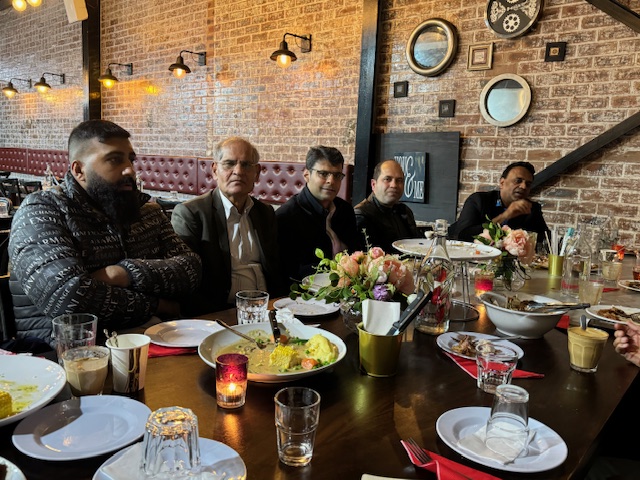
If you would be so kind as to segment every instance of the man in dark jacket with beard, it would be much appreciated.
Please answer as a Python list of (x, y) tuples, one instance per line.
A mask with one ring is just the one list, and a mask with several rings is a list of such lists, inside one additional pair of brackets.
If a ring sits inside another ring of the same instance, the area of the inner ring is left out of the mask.
[(150, 196), (137, 191), (133, 165), (135, 154), (129, 140), (129, 133), (114, 123), (102, 120), (90, 120), (79, 125), (71, 133), (68, 146), (70, 166), (62, 186), (30, 194), (22, 203), (13, 220), (9, 244), (9, 253), (12, 266), (10, 283), (18, 337), (35, 337), (51, 342), (52, 318), (62, 314), (83, 312), (98, 315), (100, 328), (119, 329), (143, 325), (151, 316), (174, 317), (179, 315), (178, 298), (196, 288), (200, 281), (201, 261), (177, 236), (158, 205), (149, 203)]

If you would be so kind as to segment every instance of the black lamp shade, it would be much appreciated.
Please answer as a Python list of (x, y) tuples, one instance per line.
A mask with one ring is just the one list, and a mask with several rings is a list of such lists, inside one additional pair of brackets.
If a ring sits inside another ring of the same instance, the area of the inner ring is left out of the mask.
[(118, 79), (112, 73), (111, 69), (107, 67), (104, 74), (98, 77), (98, 81), (102, 83), (107, 81), (112, 82), (118, 82)]
[(280, 48), (271, 54), (270, 59), (274, 61), (277, 61), (279, 56), (282, 55), (290, 56), (291, 62), (298, 60), (296, 56), (293, 52), (288, 49), (288, 45), (286, 41), (283, 40), (280, 44)]
[(182, 70), (186, 73), (191, 73), (191, 70), (184, 62), (183, 56), (179, 55), (175, 63), (170, 65), (169, 70), (169, 71), (173, 72), (173, 71), (178, 69)]
[(40, 79), (34, 86), (38, 91), (46, 91), (52, 88), (49, 84), (48, 84), (43, 75)]

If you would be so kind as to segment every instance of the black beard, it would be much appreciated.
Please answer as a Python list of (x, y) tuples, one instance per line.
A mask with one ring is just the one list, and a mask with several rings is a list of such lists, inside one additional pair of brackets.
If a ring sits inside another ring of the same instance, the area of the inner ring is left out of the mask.
[[(87, 177), (87, 186), (86, 190), (91, 199), (99, 205), (106, 215), (120, 225), (130, 225), (140, 219), (140, 208), (138, 198), (138, 191), (134, 180), (128, 177), (115, 184), (111, 184), (95, 173), (91, 172)], [(131, 190), (118, 190), (122, 185), (130, 185), (134, 188)]]

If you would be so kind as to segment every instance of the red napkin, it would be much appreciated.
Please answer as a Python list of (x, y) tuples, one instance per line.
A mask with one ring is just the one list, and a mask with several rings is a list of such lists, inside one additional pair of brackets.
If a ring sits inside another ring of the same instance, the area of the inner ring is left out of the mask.
[(427, 470), (436, 474), (439, 480), (500, 480), (500, 478), (458, 463), (441, 456), (428, 450), (424, 450), (433, 460), (428, 463), (420, 463), (412, 454), (403, 440), (401, 443), (405, 449), (412, 463), (416, 466)]
[(158, 345), (152, 343), (149, 346), (149, 350), (148, 357), (150, 358), (168, 356), (188, 354), (193, 354), (197, 352), (197, 348), (193, 347), (186, 348), (180, 347), (166, 347)]
[[(464, 370), (471, 376), (477, 380), (477, 366), (476, 361), (460, 357), (456, 355), (453, 355), (447, 352), (443, 352), (448, 356), (458, 365)], [(515, 369), (512, 376), (514, 378), (542, 378), (545, 376), (542, 374)]]
[(569, 325), (570, 319), (569, 315), (565, 314), (561, 318), (556, 325), (556, 328), (567, 329), (568, 329)]
[(604, 293), (614, 291), (616, 291), (620, 289), (616, 287), (606, 287), (602, 289)]

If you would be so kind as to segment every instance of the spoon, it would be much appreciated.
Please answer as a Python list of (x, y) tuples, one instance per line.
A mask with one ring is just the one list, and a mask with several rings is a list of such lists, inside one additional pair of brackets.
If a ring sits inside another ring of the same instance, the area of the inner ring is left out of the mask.
[(113, 346), (118, 347), (117, 334), (114, 330), (110, 335), (108, 329), (105, 328), (103, 331), (107, 339), (107, 343), (109, 340), (113, 340), (112, 341)]
[(234, 329), (230, 326), (221, 320), (219, 319), (215, 319), (216, 323), (217, 323), (226, 329), (243, 338), (250, 341), (251, 342), (256, 344), (259, 349), (264, 349), (267, 345), (261, 342), (259, 342), (255, 339), (245, 334)]
[(553, 311), (582, 309), (587, 308), (591, 305), (588, 303), (548, 303), (532, 302), (527, 304), (524, 311), (535, 312), (539, 312), (553, 310)]
[(587, 315), (581, 315), (579, 321), (580, 326), (582, 330), (586, 330), (589, 322), (589, 319), (585, 316)]

